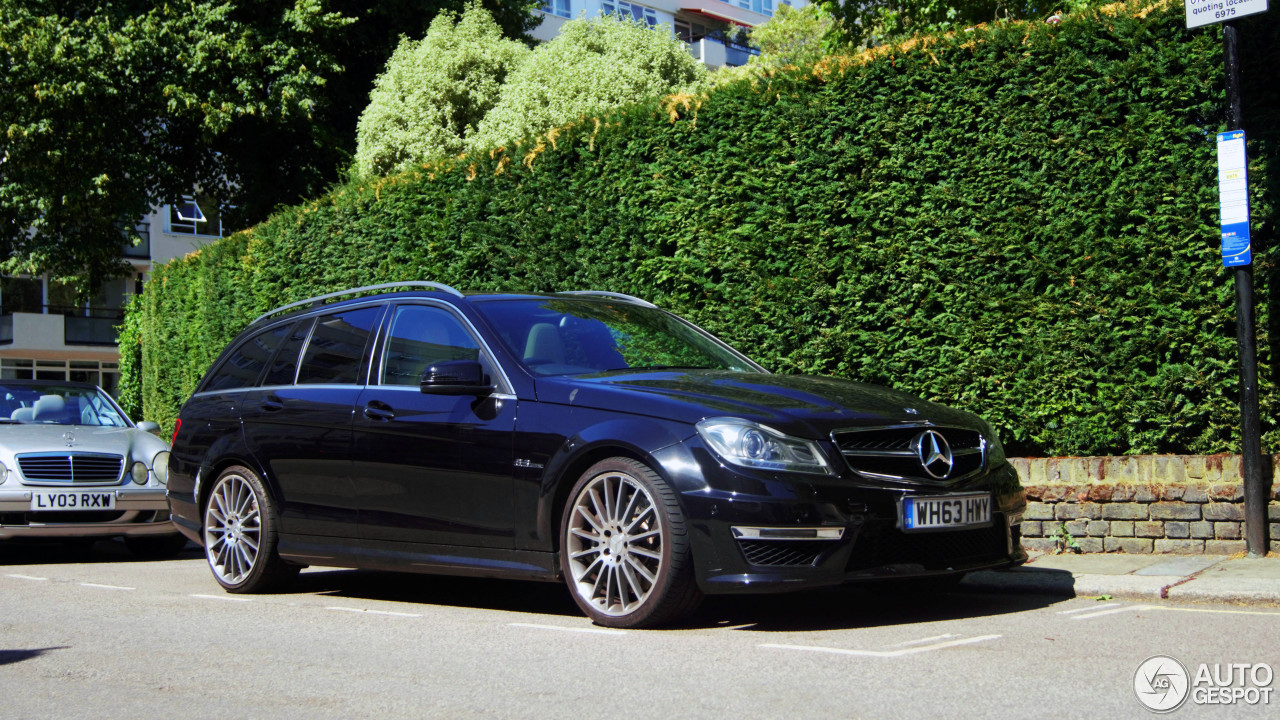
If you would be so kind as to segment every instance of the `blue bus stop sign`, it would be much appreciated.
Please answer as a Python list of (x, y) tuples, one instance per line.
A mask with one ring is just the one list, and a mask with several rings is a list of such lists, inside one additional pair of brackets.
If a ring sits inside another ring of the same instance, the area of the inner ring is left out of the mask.
[(1222, 258), (1224, 267), (1251, 265), (1248, 198), (1247, 163), (1244, 132), (1238, 130), (1217, 134), (1217, 144)]

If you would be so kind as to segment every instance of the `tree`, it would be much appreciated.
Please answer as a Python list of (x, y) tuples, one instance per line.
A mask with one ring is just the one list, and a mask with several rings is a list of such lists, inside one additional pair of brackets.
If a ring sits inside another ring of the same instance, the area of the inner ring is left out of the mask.
[[(174, 202), (197, 187), (231, 207), (223, 218), (242, 226), (265, 218), (275, 207), (313, 196), (338, 179), (355, 148), (355, 124), (377, 74), (403, 34), (421, 34), (440, 9), (461, 9), (461, 0), (99, 0), (0, 0), (0, 94), (0, 271), (39, 273), (77, 281), (84, 295), (106, 278), (128, 269), (119, 259), (121, 245), (130, 240), (133, 225), (154, 205)], [(504, 33), (520, 37), (535, 24), (536, 0), (488, 0)]]
[(462, 153), (481, 120), (498, 101), (499, 92), (508, 75), (530, 52), (522, 43), (506, 39), (490, 13), (478, 4), (469, 5), (460, 18), (447, 10), (438, 15), (421, 41), (403, 39), (376, 82), (368, 107), (363, 111), (358, 128), (355, 167), (360, 176), (382, 175), (416, 164)]
[(509, 76), (497, 105), (484, 117), (470, 145), (473, 150), (482, 150), (545, 131), (586, 114), (597, 113), (648, 96), (676, 91), (704, 81), (707, 71), (664, 26), (656, 29), (630, 19), (609, 16), (574, 19), (564, 24), (558, 36), (539, 47)]
[(749, 34), (750, 44), (760, 49), (760, 54), (751, 58), (748, 64), (768, 67), (809, 64), (815, 63), (828, 53), (828, 37), (837, 30), (835, 19), (819, 5), (812, 4), (799, 9), (789, 5), (780, 5), (771, 20), (752, 29)]

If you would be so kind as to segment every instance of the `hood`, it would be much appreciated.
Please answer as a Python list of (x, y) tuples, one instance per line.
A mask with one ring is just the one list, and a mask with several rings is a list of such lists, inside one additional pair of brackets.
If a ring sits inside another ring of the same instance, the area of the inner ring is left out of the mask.
[[(132, 427), (108, 427), (73, 425), (27, 424), (0, 424), (0, 458), (10, 458), (15, 454), (56, 452), (77, 453), (102, 453), (124, 455), (126, 459), (139, 460), (149, 463), (157, 452), (168, 449), (167, 443), (151, 434)], [(73, 437), (70, 447), (65, 437), (69, 432)]]
[(824, 438), (834, 429), (929, 422), (939, 425), (983, 429), (983, 423), (976, 416), (887, 388), (825, 377), (697, 370), (681, 371), (616, 372), (587, 376), (538, 378), (537, 383), (538, 401), (626, 412), (693, 423), (708, 417), (732, 416), (759, 422), (791, 435), (815, 439)]

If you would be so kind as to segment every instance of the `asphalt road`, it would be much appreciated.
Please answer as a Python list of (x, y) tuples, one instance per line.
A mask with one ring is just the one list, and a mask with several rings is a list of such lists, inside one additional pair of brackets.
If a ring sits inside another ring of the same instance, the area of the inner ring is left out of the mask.
[[(195, 549), (172, 561), (135, 561), (119, 543), (99, 543), (89, 552), (29, 544), (0, 544), (0, 718), (534, 718), (587, 717), (630, 718), (1153, 718), (1134, 696), (1134, 672), (1150, 655), (1170, 655), (1196, 674), (1199, 664), (1266, 663), (1280, 674), (1280, 609), (1160, 604), (968, 592), (904, 599), (847, 589), (776, 596), (710, 598), (691, 621), (675, 630), (615, 632), (590, 625), (559, 585), (320, 569), (305, 570), (293, 592), (267, 596), (224, 595)], [(1190, 700), (1168, 717), (1278, 717), (1280, 696), (1265, 704), (1199, 705)], [(1268, 686), (1280, 694), (1280, 677)]]

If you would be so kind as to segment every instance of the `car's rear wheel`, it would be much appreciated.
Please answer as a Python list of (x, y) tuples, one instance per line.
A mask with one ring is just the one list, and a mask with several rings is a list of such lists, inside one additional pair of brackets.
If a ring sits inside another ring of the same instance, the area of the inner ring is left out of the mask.
[(684, 516), (674, 492), (655, 471), (634, 459), (618, 457), (599, 462), (586, 471), (574, 486), (562, 517), (561, 566), (575, 602), (595, 623), (609, 627), (636, 628), (671, 623), (691, 613), (703, 597), (695, 582)]
[(246, 467), (232, 466), (221, 473), (211, 489), (204, 515), (204, 542), (207, 559), (216, 580), (229, 592), (238, 593), (264, 592), (280, 588), (294, 578), (301, 567), (286, 563), (276, 554), (278, 517), (272, 499), (258, 476)]

